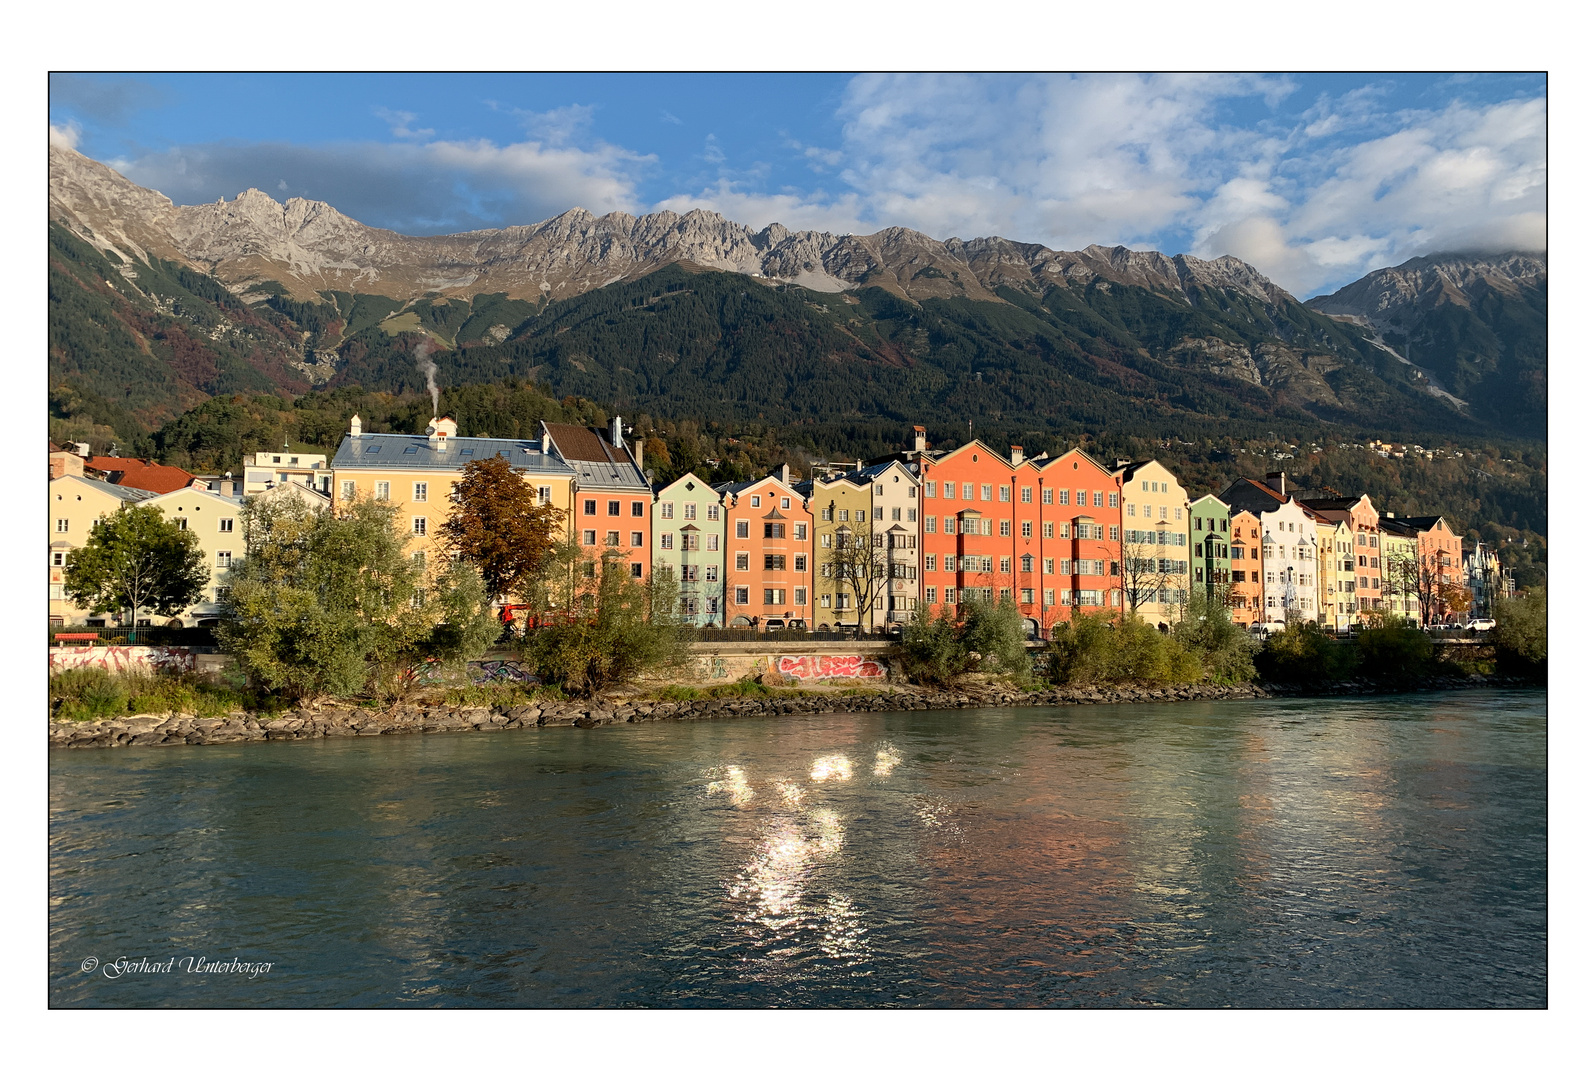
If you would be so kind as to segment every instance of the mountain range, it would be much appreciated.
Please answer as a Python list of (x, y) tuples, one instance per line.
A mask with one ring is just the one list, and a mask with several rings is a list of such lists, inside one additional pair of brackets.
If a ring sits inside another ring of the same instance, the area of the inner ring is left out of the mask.
[(709, 418), (892, 425), (986, 417), (1009, 426), (1084, 431), (1110, 426), (1187, 434), (1221, 424), (1249, 430), (1278, 424), (1433, 437), (1473, 433), (1541, 439), (1546, 429), (1546, 258), (1433, 256), (1379, 272), (1304, 305), (1245, 262), (1094, 246), (1070, 253), (998, 238), (939, 240), (899, 227), (860, 237), (769, 226), (757, 232), (710, 212), (592, 215), (578, 207), (540, 224), (418, 238), (363, 225), (323, 203), (293, 198), (282, 204), (256, 189), (206, 206), (181, 206), (73, 150), (50, 148), (50, 371), (53, 401), (129, 438), (216, 394), (301, 392), (353, 383), (402, 393), (424, 385), (414, 355), (430, 350), (445, 384), (522, 378), (631, 411)]

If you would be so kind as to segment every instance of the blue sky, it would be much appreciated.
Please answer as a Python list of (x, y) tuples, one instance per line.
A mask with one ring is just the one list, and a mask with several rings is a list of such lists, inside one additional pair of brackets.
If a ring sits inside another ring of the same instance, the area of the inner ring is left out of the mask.
[(897, 224), (943, 238), (996, 235), (1068, 250), (1094, 243), (1244, 258), (1301, 297), (1331, 290), (1372, 269), (1436, 250), (1546, 247), (1546, 79), (1539, 75), (1082, 75), (353, 75), (54, 75), (51, 80), (51, 135), (184, 204), (232, 197), (246, 188), (322, 200), (369, 224), (418, 235), (533, 223), (580, 204), (595, 213), (708, 207), (744, 224), (862, 233)]

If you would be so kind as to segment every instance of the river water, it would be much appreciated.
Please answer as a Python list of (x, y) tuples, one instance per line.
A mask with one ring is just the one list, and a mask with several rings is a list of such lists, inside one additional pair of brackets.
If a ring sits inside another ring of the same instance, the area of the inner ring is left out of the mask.
[[(55, 1006), (1546, 1006), (1546, 695), (1485, 690), (1453, 695), (875, 714), (219, 746), (56, 751), (50, 759), (50, 999)], [(198, 970), (202, 960), (272, 965), (269, 970)]]

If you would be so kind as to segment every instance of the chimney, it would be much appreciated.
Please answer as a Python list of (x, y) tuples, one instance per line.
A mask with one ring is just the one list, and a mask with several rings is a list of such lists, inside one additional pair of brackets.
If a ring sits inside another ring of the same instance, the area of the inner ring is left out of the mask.
[(426, 431), (432, 449), (439, 452), (445, 450), (447, 445), (447, 439), (457, 436), (457, 424), (450, 418), (445, 417), (440, 419), (434, 417), (428, 425)]
[(1267, 485), (1281, 495), (1286, 495), (1286, 483), (1285, 472), (1268, 472), (1266, 475)]
[(611, 420), (610, 427), (610, 442), (617, 449), (623, 448), (624, 444), (623, 439), (623, 429), (622, 418), (616, 414)]
[(914, 450), (921, 453), (927, 449), (926, 429), (920, 425), (915, 425), (913, 429), (914, 434), (913, 439), (913, 446)]
[(1010, 456), (1011, 464), (1015, 467), (1021, 464), (1024, 460), (1023, 449), (1020, 445), (1012, 445), (1010, 448)]
[(781, 464), (779, 471), (779, 477), (781, 484), (790, 485), (790, 469), (788, 464)]
[(645, 472), (643, 467), (644, 439), (638, 437), (632, 449), (633, 456), (636, 467), (640, 471), (645, 475)]
[(356, 413), (351, 417), (349, 433), (351, 437), (357, 438), (361, 436), (362, 432), (362, 423), (361, 418)]
[(72, 450), (78, 457), (85, 459), (90, 456), (90, 447), (88, 443), (82, 442), (68, 444), (68, 448)]

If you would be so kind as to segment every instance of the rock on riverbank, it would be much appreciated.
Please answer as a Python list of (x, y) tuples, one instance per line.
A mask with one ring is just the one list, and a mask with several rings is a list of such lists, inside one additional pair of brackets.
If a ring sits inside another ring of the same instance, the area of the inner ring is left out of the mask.
[(686, 722), (736, 717), (802, 716), (841, 712), (884, 712), (973, 708), (1265, 698), (1280, 696), (1354, 695), (1415, 689), (1424, 690), (1523, 684), (1519, 681), (1476, 677), (1427, 679), (1414, 686), (1391, 687), (1361, 680), (1308, 690), (1271, 684), (1230, 686), (1192, 685), (1152, 688), (1104, 686), (1065, 687), (1029, 692), (982, 687), (953, 691), (935, 691), (912, 687), (856, 694), (818, 692), (789, 696), (676, 701), (625, 699), (538, 702), (500, 710), (477, 707), (403, 706), (384, 711), (342, 707), (296, 710), (269, 718), (242, 713), (213, 718), (142, 715), (82, 723), (50, 723), (49, 740), (51, 747), (77, 748), (185, 744), (189, 745), (465, 731), (491, 731), (550, 726), (594, 727), (617, 723)]

